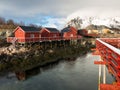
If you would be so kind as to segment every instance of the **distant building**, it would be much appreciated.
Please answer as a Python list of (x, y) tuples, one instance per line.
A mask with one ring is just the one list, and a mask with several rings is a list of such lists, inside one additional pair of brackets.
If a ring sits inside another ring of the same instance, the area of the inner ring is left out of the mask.
[(114, 33), (110, 30), (110, 29), (102, 29), (102, 34)]
[(117, 34), (120, 34), (120, 29), (114, 28), (110, 28), (110, 30)]
[(81, 29), (79, 30), (78, 31), (78, 35), (81, 35), (85, 37), (97, 37), (98, 35), (98, 30), (91, 30)]
[(99, 30), (88, 30), (88, 34), (98, 34), (99, 32)]
[(91, 31), (89, 29), (89, 31), (85, 29), (80, 29), (77, 31), (78, 35), (80, 35), (84, 36), (88, 34), (88, 31), (90, 34)]

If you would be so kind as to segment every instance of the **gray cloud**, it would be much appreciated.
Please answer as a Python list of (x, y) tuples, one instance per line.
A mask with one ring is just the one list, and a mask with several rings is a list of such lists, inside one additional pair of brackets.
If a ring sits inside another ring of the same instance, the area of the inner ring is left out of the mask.
[(4, 15), (4, 13), (10, 12), (12, 12), (8, 14), (15, 16), (13, 15), (18, 16), (33, 16), (37, 14), (49, 14), (47, 15), (52, 14), (58, 16), (66, 16), (78, 10), (93, 8), (94, 8), (94, 11), (98, 12), (97, 8), (101, 8), (102, 12), (107, 13), (107, 11), (111, 12), (112, 13), (117, 14), (119, 13), (114, 13), (114, 9), (115, 11), (119, 11), (120, 7), (120, 5), (119, 7), (120, 1), (118, 0), (110, 0), (112, 1), (108, 0), (1, 0), (0, 3), (0, 14)]
[[(19, 20), (24, 20), (24, 22), (28, 22), (33, 23), (33, 22), (38, 24), (41, 23), (44, 25), (46, 25), (50, 26), (50, 25), (54, 26), (60, 24), (62, 24), (59, 26), (66, 24), (63, 22), (68, 22), (65, 19), (69, 20), (74, 17), (81, 16), (97, 16), (108, 17), (112, 17), (116, 16), (120, 17), (120, 11), (119, 13), (120, 7), (120, 0), (0, 0), (0, 16), (2, 16), (6, 18), (12, 18), (18, 21)], [(44, 16), (45, 17), (48, 16), (48, 17), (49, 18), (44, 20)], [(52, 19), (49, 19), (50, 18)]]

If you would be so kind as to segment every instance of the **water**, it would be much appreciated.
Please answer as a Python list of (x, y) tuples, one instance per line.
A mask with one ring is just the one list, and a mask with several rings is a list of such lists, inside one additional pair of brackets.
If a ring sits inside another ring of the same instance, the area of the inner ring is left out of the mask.
[[(94, 65), (94, 60), (98, 60), (100, 58), (97, 56), (92, 56), (91, 53), (89, 53), (83, 56), (78, 57), (76, 60), (72, 61), (67, 61), (63, 60), (57, 64), (48, 67), (40, 68), (40, 73), (36, 75), (31, 77), (24, 81), (18, 81), (14, 74), (10, 74), (6, 76), (2, 77), (0, 77), (0, 90), (97, 90), (98, 86), (98, 66), (96, 65)], [(107, 83), (111, 83), (113, 80), (112, 76), (111, 75), (107, 73)], [(8, 78), (9, 77), (11, 78)]]

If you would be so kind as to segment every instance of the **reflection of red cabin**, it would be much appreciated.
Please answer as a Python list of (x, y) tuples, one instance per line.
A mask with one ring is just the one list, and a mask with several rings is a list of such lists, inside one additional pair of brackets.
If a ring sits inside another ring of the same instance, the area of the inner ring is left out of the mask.
[(64, 39), (76, 39), (77, 37), (77, 31), (74, 27), (70, 26), (69, 26), (65, 28), (61, 31), (61, 32)]
[(60, 34), (59, 30), (58, 30), (55, 28), (42, 28), (42, 30), (40, 31), (42, 39), (45, 40), (59, 40), (60, 38)]
[(38, 42), (41, 36), (40, 31), (38, 28), (27, 26), (19, 26), (14, 30), (13, 34), (14, 32), (14, 37), (8, 37), (7, 40), (9, 42), (13, 42), (14, 40), (18, 40), (16, 41), (20, 43), (33, 42)]

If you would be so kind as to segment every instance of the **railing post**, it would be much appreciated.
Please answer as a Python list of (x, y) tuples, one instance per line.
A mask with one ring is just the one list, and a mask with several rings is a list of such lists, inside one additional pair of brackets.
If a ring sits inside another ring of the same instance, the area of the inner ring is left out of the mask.
[[(100, 90), (100, 86), (101, 80), (101, 68), (102, 68), (100, 63), (99, 68), (99, 72), (98, 83), (98, 90)], [(101, 62), (101, 59), (100, 60)]]
[(103, 84), (107, 83), (106, 82), (106, 68), (104, 64), (103, 66)]

